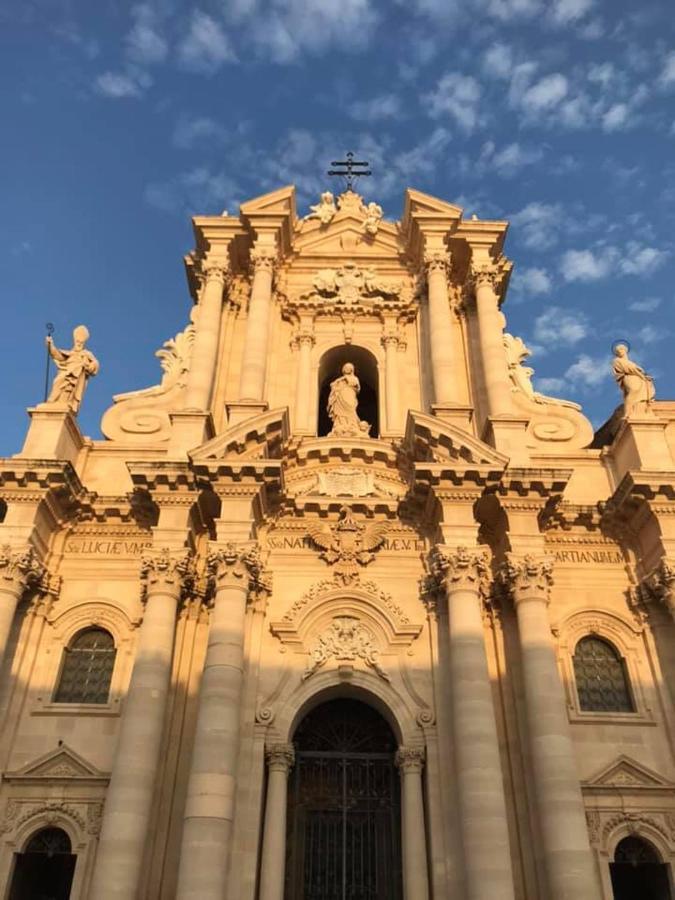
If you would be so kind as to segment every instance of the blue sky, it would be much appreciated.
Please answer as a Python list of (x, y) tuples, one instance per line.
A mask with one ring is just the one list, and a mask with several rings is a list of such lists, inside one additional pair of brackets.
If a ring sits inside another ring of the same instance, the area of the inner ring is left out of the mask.
[(580, 401), (596, 426), (610, 414), (620, 397), (607, 371), (612, 341), (628, 337), (636, 359), (655, 376), (659, 398), (675, 397), (675, 370), (671, 351), (675, 326), (675, 18), (670, 0), (405, 0), (209, 0), (196, 4), (157, 0), (144, 3), (26, 0), (0, 7), (1, 180), (0, 271), (3, 299), (1, 422), (5, 425), (2, 453), (19, 450), (27, 423), (24, 408), (43, 399), (45, 321), (56, 323), (56, 344), (69, 346), (73, 325), (88, 324), (102, 372), (91, 382), (79, 420), (85, 433), (99, 437), (98, 423), (113, 394), (158, 383), (160, 371), (153, 352), (186, 323), (190, 303), (181, 258), (193, 246), (189, 215), (236, 211), (239, 202), (290, 182), (297, 184), (301, 215), (327, 184), (326, 165), (349, 149), (371, 162), (374, 173), (362, 192), (383, 205), (387, 217), (398, 218), (407, 184), (457, 203), (482, 217), (511, 219), (506, 251), (516, 264), (505, 310), (511, 330), (531, 345), (538, 388)]

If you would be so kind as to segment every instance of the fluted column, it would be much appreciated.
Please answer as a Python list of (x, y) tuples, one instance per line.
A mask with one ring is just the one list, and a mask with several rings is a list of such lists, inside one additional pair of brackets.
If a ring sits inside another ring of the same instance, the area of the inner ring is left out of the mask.
[(253, 272), (244, 345), (240, 383), (240, 399), (258, 401), (263, 399), (265, 382), (274, 268), (276, 257), (276, 250), (273, 246), (256, 245), (251, 252)]
[(387, 431), (396, 431), (399, 421), (399, 376), (397, 362), (397, 355), (400, 341), (396, 334), (385, 334), (382, 338), (382, 342), (385, 352), (385, 402)]
[(246, 604), (250, 590), (261, 584), (262, 572), (258, 548), (255, 544), (237, 545), (229, 543), (209, 556), (209, 562), (214, 584), (214, 595), (206, 656), (200, 689), (199, 706), (187, 791), (177, 893), (178, 900), (223, 900), (226, 889), (236, 784), (237, 761), (240, 742), (240, 723), (244, 660), (244, 639)]
[(107, 792), (90, 896), (102, 900), (127, 900), (137, 895), (160, 754), (172, 665), (177, 607), (191, 570), (189, 557), (183, 552), (173, 556), (168, 547), (144, 558), (142, 564), (145, 607), (131, 678), (125, 701), (111, 778)]
[(275, 744), (267, 748), (266, 753), (268, 776), (261, 867), (259, 900), (283, 900), (284, 888), (286, 843), (287, 799), (287, 785), (289, 772), (294, 762), (294, 749), (292, 744)]
[(425, 262), (428, 292), (428, 303), (431, 361), (435, 403), (443, 403), (452, 399), (453, 371), (452, 349), (453, 341), (451, 316), (447, 281), (451, 266), (450, 254), (440, 249), (425, 253)]
[(648, 596), (657, 600), (665, 606), (675, 623), (675, 560), (663, 558), (656, 567), (644, 580), (642, 584)]
[(4, 660), (8, 640), (17, 606), (27, 588), (40, 582), (45, 571), (32, 548), (16, 549), (7, 544), (0, 547), (0, 670)]
[(222, 262), (206, 262), (203, 268), (204, 284), (197, 310), (194, 342), (191, 356), (185, 402), (186, 409), (209, 410), (217, 359), (222, 311), (223, 291), (228, 272), (226, 265)]
[(449, 659), (452, 696), (452, 718), (457, 788), (460, 811), (459, 820), (463, 843), (467, 900), (508, 900), (513, 897), (513, 880), (502, 772), (492, 690), (487, 662), (482, 614), (483, 594), (489, 573), (487, 558), (482, 554), (460, 547), (453, 551), (438, 545), (431, 557), (432, 569), (446, 590), (449, 628)]
[(550, 558), (526, 555), (521, 558), (511, 556), (501, 573), (512, 594), (516, 609), (519, 633), (532, 771), (540, 832), (541, 850), (547, 881), (545, 892), (546, 900), (599, 900), (601, 895), (590, 850), (583, 802), (570, 732), (565, 698), (557, 664), (548, 611), (553, 566)]
[(309, 330), (301, 330), (296, 336), (295, 341), (298, 348), (298, 370), (296, 390), (295, 413), (295, 422), (298, 429), (303, 431), (311, 430), (310, 421), (311, 360), (311, 349), (315, 341), (313, 333)]
[(512, 413), (511, 389), (503, 338), (504, 318), (498, 305), (497, 285), (504, 275), (496, 265), (473, 267), (471, 278), (475, 294), (480, 348), (490, 417)]
[(396, 755), (396, 764), (399, 769), (401, 780), (403, 866), (404, 900), (426, 900), (429, 896), (428, 865), (426, 847), (426, 833), (422, 785), (422, 771), (424, 763), (424, 750), (420, 748), (412, 748), (400, 747)]

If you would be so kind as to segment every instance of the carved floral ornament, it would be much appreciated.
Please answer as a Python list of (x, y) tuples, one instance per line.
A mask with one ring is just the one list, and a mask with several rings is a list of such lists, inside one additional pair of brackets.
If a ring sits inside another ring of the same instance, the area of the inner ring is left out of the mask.
[(0, 545), (0, 585), (18, 593), (29, 587), (34, 587), (42, 581), (46, 573), (44, 566), (39, 560), (34, 550), (30, 547), (23, 549), (12, 548), (9, 544)]
[(550, 592), (553, 585), (553, 558), (545, 555), (537, 556), (528, 553), (519, 558), (513, 554), (508, 554), (507, 558), (500, 568), (498, 575), (499, 583), (512, 597), (515, 603), (528, 600), (542, 600), (548, 603), (550, 599)]
[(359, 579), (359, 567), (368, 565), (376, 558), (373, 552), (384, 542), (388, 528), (387, 523), (379, 522), (365, 525), (357, 521), (348, 507), (343, 506), (340, 511), (340, 519), (333, 527), (323, 523), (308, 523), (308, 532), (311, 538), (321, 549), (320, 557), (330, 565), (335, 565), (333, 574), (336, 580), (347, 585)]
[(269, 771), (280, 771), (286, 773), (294, 765), (295, 759), (295, 750), (293, 744), (289, 743), (274, 743), (266, 747), (265, 754)]
[(207, 572), (209, 580), (217, 590), (219, 586), (239, 586), (252, 593), (271, 591), (271, 573), (264, 567), (259, 545), (254, 542), (239, 544), (232, 542), (228, 542), (209, 553), (207, 561)]
[(667, 607), (671, 614), (675, 619), (675, 560), (663, 558), (655, 568), (642, 580), (640, 593), (645, 601), (656, 600), (662, 603)]
[(391, 680), (379, 663), (380, 649), (376, 646), (374, 636), (360, 620), (353, 616), (342, 615), (334, 617), (333, 621), (319, 636), (310, 653), (310, 661), (302, 677), (304, 681), (311, 676), (331, 658), (339, 662), (351, 662), (360, 659), (386, 681)]
[(396, 765), (403, 774), (417, 774), (421, 773), (424, 766), (425, 756), (424, 748), (410, 747), (400, 747), (396, 754), (395, 761)]
[(179, 594), (186, 590), (193, 584), (195, 577), (194, 561), (192, 555), (181, 551), (173, 553), (169, 547), (163, 547), (152, 553), (144, 555), (141, 562), (141, 577), (145, 596), (157, 588), (167, 590)]
[(432, 578), (432, 586), (439, 590), (444, 590), (450, 593), (457, 590), (471, 590), (477, 592), (484, 598), (488, 596), (490, 580), (490, 569), (487, 554), (482, 551), (474, 551), (462, 546), (453, 549), (442, 545), (436, 545), (429, 554), (429, 568)]

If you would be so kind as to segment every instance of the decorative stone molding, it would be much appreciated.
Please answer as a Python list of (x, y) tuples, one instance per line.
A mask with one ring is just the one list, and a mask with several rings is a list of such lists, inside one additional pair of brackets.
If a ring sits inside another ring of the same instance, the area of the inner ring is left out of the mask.
[(450, 594), (454, 591), (463, 590), (476, 591), (483, 599), (487, 597), (489, 589), (490, 571), (487, 554), (481, 551), (476, 552), (461, 546), (453, 550), (443, 545), (436, 545), (429, 554), (429, 565), (432, 577), (438, 587)]
[(662, 558), (659, 563), (643, 580), (641, 584), (641, 593), (644, 600), (656, 600), (662, 603), (668, 610), (671, 616), (675, 621), (675, 559)]
[(200, 273), (205, 285), (212, 281), (224, 286), (230, 274), (230, 270), (226, 261), (222, 260), (206, 260), (202, 265)]
[(273, 274), (278, 261), (278, 254), (275, 247), (256, 244), (250, 251), (250, 259), (252, 272), (261, 271), (269, 272)]
[[(335, 581), (325, 579), (312, 585), (309, 590), (294, 602), (283, 618), (284, 623), (296, 623), (300, 620), (305, 609), (318, 603), (320, 599), (326, 595), (334, 596), (339, 586)], [(410, 621), (401, 608), (394, 601), (391, 595), (381, 590), (374, 581), (365, 580), (358, 583), (358, 590), (369, 596), (376, 605), (388, 611), (399, 626), (410, 626)]]
[(182, 553), (178, 556), (174, 555), (169, 547), (162, 547), (151, 553), (144, 555), (141, 564), (142, 593), (143, 599), (147, 599), (148, 594), (156, 590), (180, 595), (190, 586), (194, 579), (194, 568), (191, 554)]
[(508, 557), (501, 567), (499, 573), (500, 584), (513, 599), (516, 604), (530, 600), (550, 602), (550, 592), (553, 585), (553, 570), (554, 562), (552, 557), (547, 555), (537, 556), (530, 554), (525, 554), (522, 558), (508, 553)]
[(424, 272), (427, 277), (431, 272), (440, 271), (448, 277), (451, 273), (452, 269), (452, 257), (449, 251), (438, 249), (433, 250), (425, 250), (423, 261)]
[(265, 753), (268, 769), (271, 771), (278, 771), (286, 773), (292, 768), (295, 762), (295, 750), (293, 744), (289, 743), (276, 743), (265, 747)]
[(410, 773), (421, 774), (424, 766), (425, 756), (425, 752), (423, 748), (417, 748), (401, 746), (397, 750), (395, 758), (395, 763), (403, 775)]
[(260, 549), (258, 543), (237, 544), (233, 542), (228, 542), (209, 553), (207, 564), (207, 569), (210, 579), (215, 587), (241, 584), (248, 591), (252, 593), (262, 591), (269, 592), (271, 588), (271, 574), (263, 565)]
[(38, 558), (34, 550), (30, 547), (23, 549), (12, 548), (9, 544), (0, 545), (0, 587), (10, 591), (19, 596), (28, 588), (41, 583), (45, 575), (45, 568)]
[(359, 566), (366, 566), (374, 560), (374, 551), (384, 542), (388, 528), (386, 522), (380, 522), (364, 525), (356, 520), (348, 507), (344, 506), (340, 509), (340, 519), (333, 527), (323, 523), (308, 523), (308, 532), (313, 542), (323, 549), (319, 556), (330, 565), (335, 565), (334, 577), (345, 586), (359, 579)]
[(389, 677), (379, 664), (379, 650), (375, 645), (374, 637), (357, 617), (341, 615), (334, 618), (332, 623), (319, 637), (310, 654), (311, 660), (302, 677), (304, 681), (311, 676), (331, 658), (349, 662), (360, 659), (383, 679), (389, 681)]

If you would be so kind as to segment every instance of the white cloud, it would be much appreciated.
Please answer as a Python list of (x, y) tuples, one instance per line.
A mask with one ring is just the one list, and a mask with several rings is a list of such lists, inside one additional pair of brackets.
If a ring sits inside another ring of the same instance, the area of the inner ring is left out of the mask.
[(659, 79), (662, 84), (668, 86), (675, 83), (675, 51), (669, 52), (664, 61), (663, 68)]
[(195, 10), (192, 15), (189, 32), (179, 47), (179, 58), (186, 69), (206, 74), (211, 74), (218, 70), (224, 63), (236, 62), (237, 58), (229, 39), (218, 22), (209, 15), (199, 10)]
[(552, 306), (547, 309), (535, 320), (534, 335), (536, 341), (544, 345), (559, 344), (570, 346), (575, 344), (586, 336), (588, 332), (588, 326), (586, 316), (581, 312), (572, 313), (560, 307)]
[(548, 248), (557, 242), (559, 231), (563, 223), (564, 217), (563, 210), (559, 204), (550, 204), (534, 201), (516, 213), (510, 216), (511, 225), (527, 247), (540, 250)]
[(143, 194), (148, 205), (165, 212), (179, 212), (183, 214), (217, 214), (226, 207), (231, 210), (237, 207), (242, 198), (241, 188), (225, 172), (214, 172), (205, 167), (198, 167), (180, 174), (174, 178), (163, 182), (150, 183)]
[(631, 302), (628, 306), (628, 309), (633, 312), (653, 312), (661, 305), (661, 299), (657, 297), (651, 297), (640, 300)]
[(514, 142), (497, 151), (492, 158), (492, 169), (502, 176), (508, 177), (513, 175), (525, 166), (539, 161), (543, 155), (541, 148), (527, 148), (516, 142)]
[(607, 87), (611, 84), (616, 75), (615, 69), (612, 63), (605, 62), (601, 64), (594, 64), (590, 66), (587, 76), (589, 81)]
[(666, 261), (668, 257), (668, 252), (654, 247), (647, 246), (643, 246), (635, 242), (629, 242), (620, 265), (621, 271), (625, 274), (649, 274), (662, 266)]
[(112, 99), (120, 99), (141, 96), (145, 88), (149, 85), (150, 81), (148, 77), (142, 74), (134, 74), (108, 71), (98, 76), (95, 83), (97, 91), (101, 94)]
[(433, 117), (438, 118), (448, 115), (468, 133), (472, 132), (478, 123), (478, 109), (481, 93), (480, 85), (476, 79), (471, 76), (466, 76), (456, 72), (451, 72), (445, 74), (439, 81), (434, 91), (426, 96), (425, 100), (429, 105), (429, 112)]
[(553, 20), (557, 23), (563, 25), (574, 23), (581, 19), (589, 12), (593, 5), (593, 0), (555, 0), (552, 11)]
[(637, 331), (636, 336), (638, 340), (646, 344), (651, 344), (664, 339), (669, 336), (670, 332), (666, 329), (662, 328), (658, 328), (650, 324), (647, 324)]
[(499, 42), (495, 42), (486, 50), (483, 56), (482, 65), (484, 73), (489, 77), (496, 77), (502, 79), (508, 79), (511, 75), (513, 68), (513, 53), (512, 49), (509, 45)]
[(569, 282), (578, 281), (587, 282), (599, 280), (608, 277), (615, 265), (617, 258), (617, 252), (615, 248), (609, 247), (603, 247), (595, 251), (588, 249), (566, 251), (563, 255), (560, 268), (564, 279)]
[(162, 62), (166, 58), (168, 51), (167, 42), (161, 34), (152, 9), (148, 4), (140, 4), (131, 11), (135, 21), (126, 39), (126, 49), (128, 57), (133, 61), (142, 65), (150, 65)]
[(349, 104), (347, 110), (352, 117), (359, 120), (368, 121), (380, 121), (388, 119), (397, 119), (401, 117), (402, 111), (402, 106), (400, 98), (397, 95), (389, 93), (380, 95), (367, 100), (357, 101)]
[(535, 375), (534, 377), (536, 389), (543, 393), (563, 391), (566, 385), (565, 380), (559, 377), (538, 377)]
[(602, 126), (604, 131), (609, 132), (621, 129), (629, 122), (629, 110), (627, 104), (623, 103), (616, 103), (609, 108), (602, 116)]
[(540, 0), (488, 0), (487, 8), (487, 12), (499, 20), (504, 21), (508, 21), (518, 18), (527, 18), (536, 15), (541, 9), (541, 5)]
[(609, 378), (610, 370), (610, 360), (606, 357), (598, 357), (594, 358), (586, 354), (581, 354), (576, 361), (565, 372), (565, 380), (573, 385), (580, 385), (583, 387), (596, 387), (605, 380)]
[(182, 149), (188, 149), (204, 141), (222, 140), (227, 136), (227, 131), (223, 124), (208, 117), (181, 117), (176, 124), (172, 137), (172, 142), (175, 147)]
[(568, 92), (568, 83), (566, 77), (559, 73), (553, 73), (541, 79), (535, 84), (526, 90), (520, 99), (519, 103), (526, 113), (533, 115), (550, 111), (561, 102)]
[(528, 267), (521, 269), (516, 269), (512, 280), (514, 288), (517, 294), (521, 293), (528, 296), (540, 295), (549, 293), (552, 288), (552, 283), (549, 275), (545, 269), (537, 267)]

